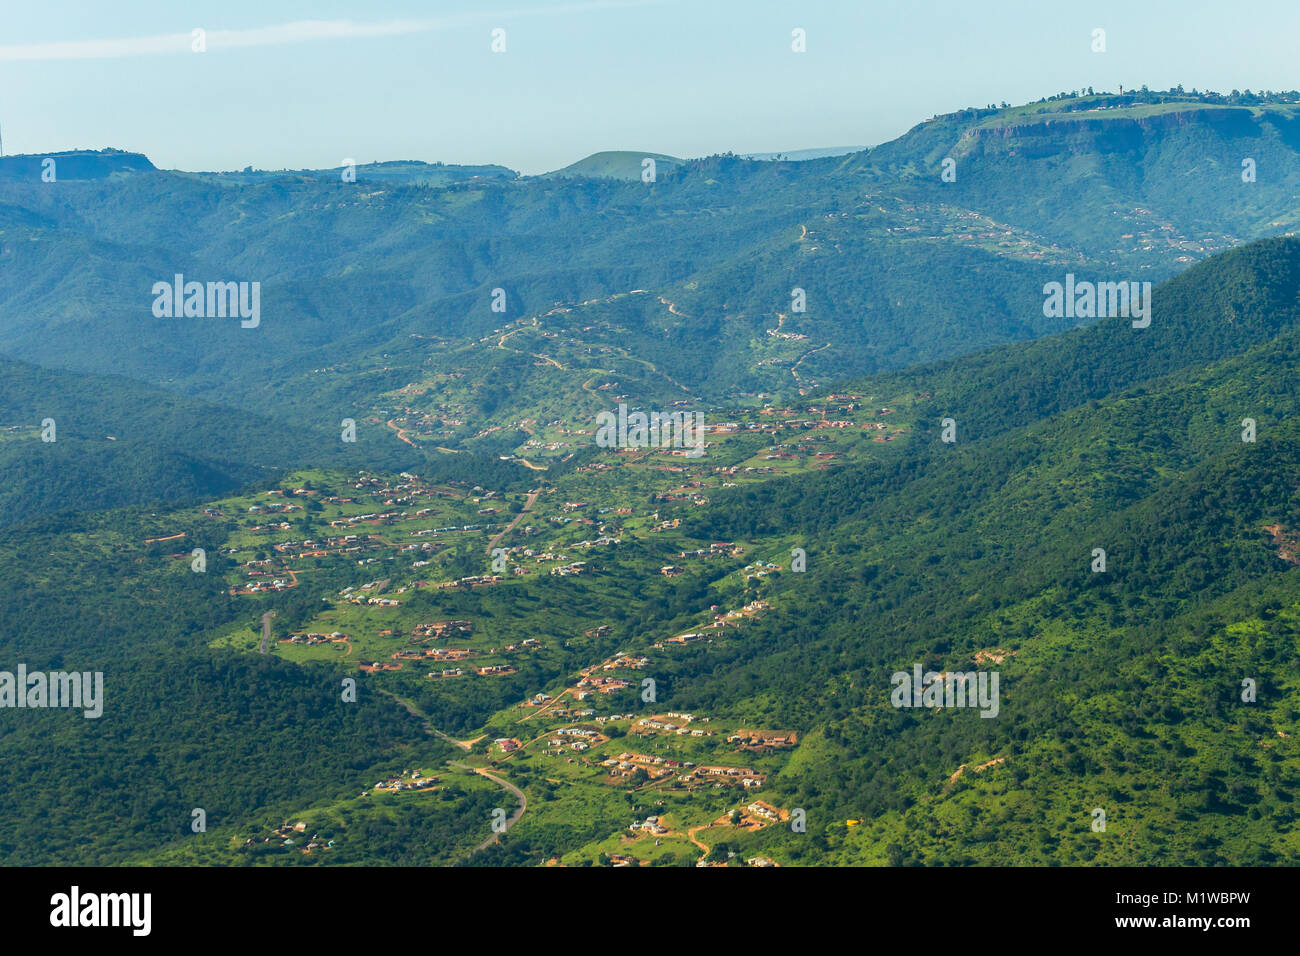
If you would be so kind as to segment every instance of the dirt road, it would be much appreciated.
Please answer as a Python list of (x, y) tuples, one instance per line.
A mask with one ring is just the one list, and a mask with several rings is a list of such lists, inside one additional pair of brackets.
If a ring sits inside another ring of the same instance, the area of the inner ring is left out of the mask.
[(537, 498), (540, 493), (540, 489), (529, 493), (524, 508), (507, 527), (490, 540), (484, 552), (490, 556), (497, 543), (516, 527), (533, 506)]
[[(512, 793), (518, 801), (518, 805), (514, 812), (506, 821), (502, 832), (508, 831), (523, 815), (527, 806), (526, 797), (522, 790), (509, 782), (485, 769), (472, 767), (453, 761), (449, 761), (449, 765), (465, 770), (469, 770), (486, 778)], [(500, 833), (494, 831), (487, 839), (473, 850), (471, 854), (481, 851), (499, 840)]]

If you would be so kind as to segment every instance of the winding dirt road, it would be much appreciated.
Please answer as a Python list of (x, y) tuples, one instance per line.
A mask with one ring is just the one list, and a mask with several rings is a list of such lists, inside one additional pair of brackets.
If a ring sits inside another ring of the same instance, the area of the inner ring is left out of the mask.
[[(523, 791), (508, 781), (485, 769), (473, 767), (449, 760), (450, 765), (460, 769), (469, 770), (486, 778), (512, 793), (518, 801), (518, 805), (514, 812), (506, 821), (502, 832), (508, 831), (510, 827), (514, 826), (526, 811), (527, 803), (526, 797)], [(494, 831), (485, 841), (476, 847), (470, 854), (477, 853), (499, 841), (501, 833)]]

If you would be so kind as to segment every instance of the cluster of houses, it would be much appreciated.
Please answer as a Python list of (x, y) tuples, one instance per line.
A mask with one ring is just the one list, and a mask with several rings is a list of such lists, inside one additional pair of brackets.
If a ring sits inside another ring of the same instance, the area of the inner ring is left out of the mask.
[(556, 748), (555, 753), (560, 752), (558, 748), (562, 748), (567, 745), (571, 750), (580, 752), (587, 750), (592, 746), (605, 742), (608, 738), (589, 728), (574, 727), (555, 730), (556, 736), (549, 740), (550, 746)]
[[(743, 432), (775, 433), (784, 428), (805, 430), (828, 429), (840, 429), (853, 427), (855, 423), (851, 421), (826, 417), (830, 408), (810, 407), (805, 410), (807, 414), (821, 416), (814, 418), (794, 418), (795, 412), (790, 409), (763, 409), (761, 413), (766, 416), (779, 414), (787, 416), (778, 421), (764, 422), (729, 422), (716, 424), (713, 428), (718, 434), (732, 434)], [(856, 402), (838, 406), (836, 411), (851, 412), (856, 409)], [(876, 414), (885, 415), (892, 413), (893, 409), (883, 408)], [(865, 427), (870, 427), (879, 423), (868, 423)]]
[[(740, 475), (763, 474), (776, 474), (779, 470), (774, 466), (746, 466), (734, 465), (732, 466), (720, 466), (714, 469), (718, 474), (734, 477)], [(724, 483), (721, 487), (735, 487)]]
[(786, 332), (775, 328), (765, 330), (768, 336), (781, 339), (793, 341), (801, 341), (805, 340), (809, 337), (803, 333)]
[(793, 732), (785, 732), (742, 729), (727, 738), (727, 743), (736, 744), (739, 750), (763, 753), (774, 750), (790, 748), (796, 746), (798, 741), (797, 735)]
[(683, 551), (678, 556), (682, 558), (708, 558), (721, 555), (737, 557), (744, 554), (744, 548), (731, 542), (716, 542), (705, 548)]
[(614, 714), (595, 717), (595, 722), (598, 724), (634, 719), (635, 715), (629, 713), (627, 714)]
[(571, 727), (567, 728), (562, 728), (556, 731), (557, 735), (564, 737), (580, 738), (589, 742), (600, 743), (608, 739), (596, 731), (589, 728), (579, 727)]
[(514, 652), (522, 650), (540, 647), (541, 642), (535, 639), (529, 638), (516, 643), (509, 644), (504, 647), (504, 652)]
[(683, 766), (683, 762), (657, 757), (625, 753), (616, 758), (611, 757), (601, 761), (601, 766), (607, 768), (610, 778), (631, 777), (639, 771), (645, 774), (649, 779), (657, 780), (670, 775)]
[(473, 623), (468, 620), (441, 620), (429, 623), (417, 625), (411, 632), (412, 637), (416, 639), (431, 640), (454, 636), (466, 637), (473, 632)]
[(713, 782), (714, 786), (731, 785), (740, 785), (747, 789), (763, 787), (765, 776), (745, 768), (722, 766), (701, 766), (696, 768), (693, 773), (679, 778), (683, 784), (690, 784), (696, 781), (703, 782)]
[(530, 548), (524, 548), (520, 546), (516, 546), (509, 549), (507, 553), (512, 554), (518, 552), (524, 557), (533, 559), (535, 563), (540, 563), (548, 561), (556, 561), (567, 560), (567, 556), (549, 550), (545, 551), (540, 551)]
[[(431, 508), (423, 508), (412, 514), (406, 511), (395, 510), (344, 516), (331, 520), (328, 525), (332, 528), (348, 528), (365, 523), (379, 523), (390, 524), (396, 521), (419, 521), (429, 519), (436, 511)], [(411, 532), (412, 536), (434, 534), (483, 531), (488, 526), (481, 524), (468, 524), (461, 526), (448, 526)], [(499, 512), (494, 508), (485, 508), (478, 511), (479, 516), (488, 516)], [(386, 504), (394, 503), (389, 500)]]
[(400, 670), (403, 666), (402, 662), (384, 661), (373, 661), (359, 663), (359, 669), (364, 673), (372, 673), (384, 671), (393, 671)]
[[(699, 728), (687, 727), (694, 719), (693, 715), (676, 713), (641, 718), (635, 721), (629, 731), (639, 736), (659, 733), (698, 737), (712, 736), (712, 732)], [(708, 718), (702, 720), (707, 723)]]
[(437, 785), (438, 777), (424, 777), (419, 770), (406, 772), (399, 777), (392, 777), (376, 783), (373, 788), (376, 791), (390, 791), (394, 792), (427, 790)]
[(761, 825), (776, 823), (786, 818), (788, 814), (784, 815), (774, 807), (761, 801), (755, 801), (745, 807), (746, 814)]
[(771, 604), (761, 599), (757, 599), (746, 604), (741, 609), (718, 613), (716, 604), (710, 609), (714, 614), (714, 620), (711, 624), (705, 625), (705, 629), (719, 629), (739, 624), (745, 619), (760, 616), (763, 612), (772, 608)]
[(288, 513), (302, 510), (301, 506), (290, 503), (278, 504), (266, 503), (268, 504), (250, 506), (246, 511), (250, 514), (259, 514)]
[(439, 584), (439, 589), (450, 589), (466, 585), (474, 588), (490, 586), (501, 583), (504, 579), (498, 575), (471, 575), (449, 582)]
[(689, 632), (669, 638), (661, 642), (657, 642), (651, 646), (660, 649), (668, 645), (682, 645), (703, 639), (705, 635), (699, 632)]
[[(552, 717), (559, 718), (584, 718), (592, 716), (594, 712), (592, 708), (575, 709), (556, 706), (551, 708), (549, 712)], [(548, 705), (554, 700), (551, 695), (540, 691), (523, 705), (530, 707), (542, 707)], [(590, 695), (587, 691), (580, 691), (576, 696), (581, 700)], [(559, 731), (564, 734), (569, 731)]]
[(313, 539), (305, 539), (300, 542), (294, 541), (282, 542), (272, 545), (275, 551), (285, 554), (290, 554), (295, 551), (299, 552), (298, 557), (329, 555), (331, 548), (336, 553), (355, 553), (363, 550), (363, 545), (373, 540), (373, 535), (363, 539), (357, 535), (347, 535), (345, 536), (327, 536), (323, 542), (317, 542)]
[(292, 581), (281, 578), (275, 578), (270, 583), (258, 582), (252, 582), (232, 588), (229, 593), (233, 595), (243, 595), (285, 590), (295, 586)]
[(333, 528), (344, 528), (353, 526), (357, 524), (380, 521), (391, 521), (396, 519), (410, 517), (403, 512), (391, 511), (380, 513), (372, 513), (341, 517), (330, 521), (329, 526)]
[(702, 506), (708, 503), (709, 499), (705, 496), (697, 492), (670, 491), (654, 494), (650, 500), (657, 503), (688, 502), (696, 506)]
[(651, 648), (662, 649), (671, 646), (694, 643), (693, 641), (705, 640), (707, 636), (705, 631), (718, 631), (730, 627), (739, 627), (747, 619), (756, 617), (772, 607), (766, 600), (751, 601), (739, 610), (727, 611), (718, 611), (718, 604), (711, 607), (713, 618), (711, 623), (706, 624), (698, 631), (691, 631), (650, 644)]
[(780, 566), (771, 562), (759, 561), (746, 566), (743, 570), (743, 575), (745, 580), (749, 580), (752, 578), (762, 578), (780, 570)]
[(448, 654), (444, 650), (429, 648), (425, 649), (407, 648), (398, 651), (390, 656), (395, 660), (419, 660), (423, 659), (446, 660), (458, 660), (470, 656), (470, 652), (466, 650), (458, 654)]
[(622, 543), (620, 538), (605, 535), (592, 540), (586, 540), (573, 543), (570, 547), (579, 548), (603, 547), (616, 545)]
[(349, 636), (341, 632), (336, 631), (331, 633), (313, 632), (291, 636), (281, 640), (288, 643), (311, 646), (323, 643), (336, 642), (345, 642), (349, 640)]
[(612, 677), (590, 676), (579, 680), (576, 686), (580, 688), (587, 687), (597, 692), (606, 694), (616, 691), (626, 689), (631, 685), (627, 679)]
[[(554, 706), (548, 712), (549, 716), (558, 719), (585, 719), (594, 716), (594, 708), (570, 708), (562, 706)], [(530, 701), (526, 702), (525, 706), (542, 706), (553, 699), (548, 695), (543, 693), (534, 696)]]
[(550, 570), (550, 575), (566, 576), (579, 575), (583, 573), (587, 570), (587, 563), (583, 561), (579, 561), (568, 564), (555, 567)]
[(372, 606), (384, 606), (393, 607), (400, 606), (401, 602), (395, 599), (379, 597), (366, 592), (378, 592), (386, 586), (387, 581), (372, 581), (358, 588), (348, 587), (343, 589), (340, 593), (348, 602), (355, 605)]
[(604, 662), (596, 668), (591, 668), (581, 673), (585, 676), (598, 669), (606, 671), (616, 670), (621, 668), (640, 669), (647, 667), (650, 663), (649, 657), (641, 656), (635, 656), (626, 652), (618, 652), (615, 656)]
[[(262, 838), (261, 843), (268, 844), (275, 840), (282, 848), (292, 848), (297, 846), (300, 840), (307, 839), (303, 835), (307, 827), (306, 822), (299, 822), (295, 824), (285, 824), (277, 828), (269, 836)], [(317, 849), (329, 849), (335, 847), (335, 841), (320, 842), (318, 833), (313, 835), (301, 850), (305, 855)], [(255, 839), (250, 837), (244, 841), (243, 847), (247, 848), (253, 845)]]
[(643, 823), (634, 821), (628, 828), (632, 833), (649, 833), (656, 836), (660, 836), (668, 834), (670, 830), (662, 825), (658, 816), (648, 816)]

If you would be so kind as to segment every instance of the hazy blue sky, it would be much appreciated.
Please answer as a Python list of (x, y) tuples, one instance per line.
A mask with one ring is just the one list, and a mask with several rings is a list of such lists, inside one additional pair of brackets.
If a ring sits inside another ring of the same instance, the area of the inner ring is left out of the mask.
[[(529, 174), (559, 167), (599, 149), (623, 148), (692, 156), (879, 143), (935, 113), (1006, 100), (1015, 104), (1070, 89), (1177, 85), (1225, 90), (1300, 88), (1298, 0), (1262, 0), (1246, 4), (1151, 0), (1065, 4), (1050, 0), (803, 0), (718, 0), (473, 0), (338, 2), (334, 0), (36, 0), (0, 0), (0, 117), (6, 153), (112, 146), (143, 151), (160, 167), (193, 169), (338, 166), (345, 157), (504, 164)], [(190, 53), (190, 30), (207, 30), (207, 53)], [(807, 53), (791, 52), (791, 30), (806, 29)], [(491, 53), (491, 30), (506, 29), (506, 53)], [(1092, 29), (1106, 29), (1107, 52), (1092, 53)]]

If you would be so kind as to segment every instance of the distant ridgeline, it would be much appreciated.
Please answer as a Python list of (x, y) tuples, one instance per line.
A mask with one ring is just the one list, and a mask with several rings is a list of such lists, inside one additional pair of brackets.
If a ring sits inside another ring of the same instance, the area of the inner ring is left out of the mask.
[(311, 179), (332, 182), (378, 183), (396, 185), (442, 186), (475, 181), (492, 181), (507, 182), (518, 179), (519, 173), (501, 165), (462, 165), (413, 161), (388, 161), (364, 164), (342, 163), (339, 167), (320, 169), (280, 170), (255, 169), (250, 166), (238, 171), (186, 173), (200, 179), (242, 184), (258, 183), (287, 178)]
[[(380, 460), (416, 449), (451, 468), (440, 448), (475, 452), (520, 474), (530, 435), (517, 423), (593, 417), (610, 405), (599, 389), (617, 384), (629, 407), (796, 401), (834, 384), (1057, 333), (1101, 318), (1088, 302), (1058, 304), (1048, 290), (1108, 289), (1107, 302), (1130, 289), (1128, 312), (1144, 313), (1149, 300), (1131, 295), (1245, 242), (1300, 232), (1300, 93), (1192, 93), (1176, 90), (1060, 95), (1024, 105), (965, 110), (932, 118), (875, 149), (796, 162), (747, 160), (730, 154), (690, 159), (634, 150), (601, 152), (544, 176), (519, 176), (507, 168), (399, 161), (301, 171), (160, 172), (141, 154), (112, 150), (0, 157), (0, 356), (80, 375), (116, 375), (222, 408), (236, 408), (319, 434), (336, 434), (344, 417), (364, 423), (361, 443)], [(175, 276), (250, 292), (248, 318), (236, 322), (200, 309), (153, 308)], [(267, 464), (283, 459), (253, 435), (228, 454), (232, 462)], [(10, 425), (64, 418), (37, 404)], [(1230, 289), (1215, 292), (1225, 310), (1242, 310)], [(175, 447), (206, 461), (212, 449), (180, 442)], [(99, 432), (126, 433), (125, 420), (112, 420)], [(1152, 342), (1167, 334), (1157, 317), (1149, 330)], [(1130, 353), (1119, 353), (1110, 367), (1126, 368)]]
[(77, 150), (44, 154), (28, 154), (0, 157), (0, 180), (13, 181), (50, 182), (53, 175), (55, 181), (91, 180), (106, 179), (118, 174), (158, 171), (151, 161), (142, 154), (109, 148), (98, 151)]
[[(509, 182), (518, 178), (517, 172), (501, 165), (461, 165), (412, 161), (390, 161), (364, 164), (352, 164), (323, 169), (273, 170), (256, 169), (250, 166), (242, 170), (206, 172), (167, 171), (174, 175), (235, 184), (251, 184), (289, 178), (316, 180), (439, 186), (481, 180)], [(41, 182), (107, 179), (119, 174), (159, 171), (157, 167), (141, 153), (108, 148), (99, 151), (87, 150), (25, 154), (0, 157), (0, 180)]]

